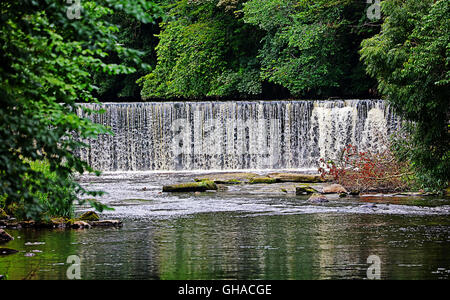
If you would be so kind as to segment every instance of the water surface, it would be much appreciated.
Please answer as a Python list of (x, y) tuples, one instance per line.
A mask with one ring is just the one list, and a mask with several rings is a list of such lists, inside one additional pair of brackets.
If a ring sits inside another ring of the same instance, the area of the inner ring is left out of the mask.
[(88, 177), (80, 178), (85, 186), (110, 192), (101, 199), (116, 210), (102, 214), (102, 218), (120, 218), (125, 223), (122, 228), (79, 230), (7, 230), (15, 237), (14, 241), (2, 246), (19, 250), (17, 254), (0, 257), (0, 274), (7, 274), (9, 279), (66, 279), (66, 272), (69, 266), (66, 262), (68, 256), (77, 254), (81, 259), (81, 279), (365, 279), (370, 254), (381, 257), (381, 279), (450, 279), (450, 259), (448, 255), (450, 248), (449, 227), (450, 201), (444, 198), (388, 197), (331, 198), (329, 203), (317, 205), (310, 204), (305, 197), (295, 196), (290, 184), (230, 186), (228, 191), (194, 194), (168, 194), (160, 192), (162, 184), (188, 180), (197, 175), (190, 173), (143, 173), (107, 173), (102, 178)]

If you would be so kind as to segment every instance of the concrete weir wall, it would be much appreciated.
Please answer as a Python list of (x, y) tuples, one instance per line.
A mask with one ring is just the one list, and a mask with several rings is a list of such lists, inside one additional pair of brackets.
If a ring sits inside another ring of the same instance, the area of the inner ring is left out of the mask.
[(104, 135), (94, 140), (85, 140), (91, 147), (77, 153), (95, 168), (104, 171), (172, 171), (183, 170), (292, 169), (315, 168), (320, 157), (335, 157), (346, 144), (357, 145), (360, 149), (375, 151), (383, 146), (381, 141), (399, 126), (400, 121), (383, 100), (350, 100), (302, 101), (237, 101), (215, 102), (169, 102), (123, 103), (87, 104), (90, 109), (104, 108), (105, 114), (86, 115), (80, 108), (78, 114), (110, 127), (115, 135)]

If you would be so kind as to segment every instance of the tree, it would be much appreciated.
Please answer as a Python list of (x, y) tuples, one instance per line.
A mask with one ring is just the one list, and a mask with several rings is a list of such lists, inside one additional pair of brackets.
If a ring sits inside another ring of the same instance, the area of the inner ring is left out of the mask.
[(179, 0), (172, 5), (168, 13), (170, 17), (169, 21), (163, 24), (159, 43), (156, 48), (157, 54), (157, 64), (153, 71), (139, 81), (142, 86), (142, 95), (143, 99), (180, 97), (191, 98), (202, 98), (208, 96), (253, 95), (261, 93), (261, 83), (259, 79), (259, 65), (256, 58), (257, 49), (256, 45), (261, 37), (258, 30), (249, 25), (245, 24), (239, 16), (235, 14), (241, 4), (237, 1), (201, 0), (197, 1)]
[[(112, 74), (126, 74), (135, 70), (121, 65), (105, 63), (105, 58), (111, 53), (139, 59), (135, 52), (117, 44), (117, 27), (106, 19), (107, 16), (120, 11), (143, 22), (151, 22), (157, 9), (153, 3), (145, 0), (133, 1), (118, 0), (84, 1), (68, 5), (61, 1), (45, 0), (7, 0), (1, 2), (0, 35), (0, 82), (1, 105), (0, 110), (0, 197), (7, 208), (18, 207), (23, 211), (24, 217), (39, 219), (47, 214), (41, 195), (45, 195), (47, 204), (64, 209), (78, 199), (79, 194), (99, 195), (86, 190), (73, 180), (74, 173), (95, 172), (87, 163), (79, 159), (75, 154), (77, 149), (84, 146), (74, 135), (84, 138), (92, 138), (109, 130), (88, 120), (79, 118), (76, 113), (78, 109), (84, 109), (79, 103), (96, 101), (92, 94), (97, 88), (92, 82), (92, 73), (100, 71)], [(37, 161), (47, 165), (47, 173), (32, 167)], [(92, 200), (90, 204), (99, 209), (105, 207)], [(48, 172), (55, 175), (48, 177)]]
[(449, 117), (449, 93), (450, 73), (449, 69), (450, 33), (450, 23), (447, 18), (450, 14), (449, 1), (415, 0), (387, 0), (382, 2), (382, 9), (385, 19), (380, 33), (362, 43), (361, 57), (367, 68), (367, 72), (378, 80), (379, 89), (399, 115), (409, 122), (408, 130), (409, 140), (398, 140), (396, 149), (401, 158), (409, 160), (416, 171), (423, 186), (434, 188), (441, 188), (448, 184), (450, 168)]
[(97, 92), (99, 100), (114, 101), (118, 99), (125, 99), (129, 98), (136, 99), (140, 98), (140, 88), (135, 82), (141, 77), (147, 74), (156, 64), (156, 53), (155, 48), (158, 42), (156, 35), (160, 32), (159, 22), (145, 23), (130, 17), (126, 13), (120, 12), (109, 16), (108, 20), (114, 24), (118, 24), (117, 38), (119, 45), (139, 51), (135, 53), (141, 58), (138, 60), (128, 56), (120, 56), (110, 52), (106, 62), (111, 63), (125, 65), (137, 70), (130, 74), (110, 75), (100, 72), (95, 73), (94, 77), (95, 83), (99, 88)]
[(368, 26), (368, 21), (365, 14), (366, 2), (360, 1), (338, 0), (340, 1), (316, 0), (289, 1), (283, 0), (270, 0), (264, 1), (252, 0), (245, 3), (243, 8), (245, 22), (258, 26), (266, 32), (258, 56), (260, 60), (262, 78), (287, 88), (294, 96), (299, 97), (307, 95), (316, 97), (333, 96), (353, 96), (368, 95), (368, 91), (373, 83), (371, 79), (364, 75), (363, 67), (359, 62), (358, 48), (361, 41), (377, 32), (377, 26)]

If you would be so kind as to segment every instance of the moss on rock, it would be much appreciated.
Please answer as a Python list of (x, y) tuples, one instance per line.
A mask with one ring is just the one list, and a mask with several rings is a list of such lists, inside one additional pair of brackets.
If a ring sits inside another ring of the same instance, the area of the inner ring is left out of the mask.
[(308, 185), (301, 185), (296, 187), (296, 195), (300, 195), (311, 194), (318, 193), (318, 191), (312, 187)]
[(277, 179), (268, 177), (255, 177), (257, 178), (252, 178), (249, 180), (249, 184), (272, 184), (277, 182)]
[(78, 219), (82, 221), (99, 221), (100, 219), (98, 215), (98, 214), (93, 211), (89, 211), (84, 213), (78, 218)]
[(165, 186), (163, 186), (163, 192), (203, 192), (207, 190), (218, 190), (218, 186), (212, 181), (210, 181), (204, 180), (206, 181), (201, 181), (189, 183), (184, 183)]
[(5, 220), (9, 219), (9, 215), (1, 208), (0, 209), (0, 220)]

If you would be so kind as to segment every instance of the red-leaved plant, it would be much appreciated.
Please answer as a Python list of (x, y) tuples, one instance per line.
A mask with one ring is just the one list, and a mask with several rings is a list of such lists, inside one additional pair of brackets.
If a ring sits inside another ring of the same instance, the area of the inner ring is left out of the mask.
[(355, 145), (348, 144), (341, 152), (337, 160), (333, 160), (322, 158), (320, 160), (320, 166), (318, 170), (322, 177), (330, 178), (347, 188), (348, 190), (361, 192), (366, 191), (394, 191), (405, 190), (409, 185), (409, 176), (411, 176), (407, 163), (398, 162), (395, 157), (389, 149), (389, 147), (385, 150), (375, 153), (359, 151)]

